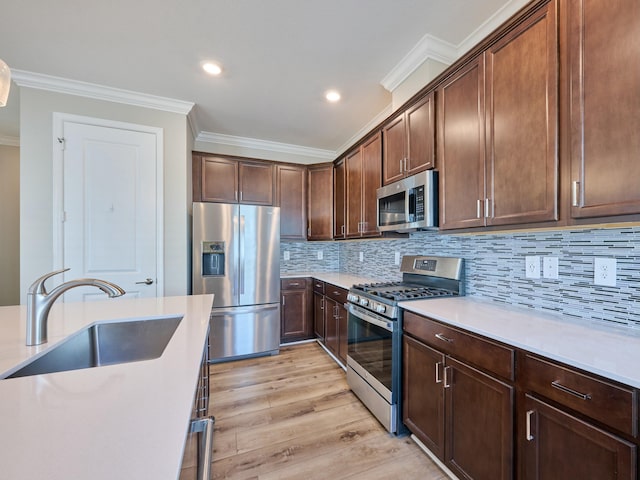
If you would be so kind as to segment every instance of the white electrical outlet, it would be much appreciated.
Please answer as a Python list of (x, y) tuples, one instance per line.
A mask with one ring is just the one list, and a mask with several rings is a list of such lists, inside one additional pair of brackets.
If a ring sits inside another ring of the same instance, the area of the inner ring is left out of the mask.
[(540, 279), (540, 256), (525, 256), (525, 278)]
[(283, 256), (285, 261), (289, 261), (290, 259), (290, 252), (285, 250)]
[(547, 279), (559, 279), (558, 272), (558, 257), (544, 256), (543, 259), (543, 277)]
[(361, 252), (363, 251), (359, 252), (359, 261), (362, 262), (363, 262), (364, 258), (363, 252)]
[(400, 265), (400, 252), (395, 252), (394, 255), (394, 261), (395, 265)]
[(317, 259), (319, 260), (323, 260), (323, 252), (324, 251), (320, 250), (318, 251), (317, 252)]
[(615, 258), (594, 258), (594, 285), (611, 286), (616, 286), (616, 273), (617, 263)]

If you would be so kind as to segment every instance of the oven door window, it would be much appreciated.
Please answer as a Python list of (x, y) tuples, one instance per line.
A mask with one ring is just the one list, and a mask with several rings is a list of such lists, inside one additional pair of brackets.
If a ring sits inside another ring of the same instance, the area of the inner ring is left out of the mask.
[(350, 313), (349, 316), (349, 330), (348, 355), (390, 391), (392, 390), (392, 332), (371, 323)]

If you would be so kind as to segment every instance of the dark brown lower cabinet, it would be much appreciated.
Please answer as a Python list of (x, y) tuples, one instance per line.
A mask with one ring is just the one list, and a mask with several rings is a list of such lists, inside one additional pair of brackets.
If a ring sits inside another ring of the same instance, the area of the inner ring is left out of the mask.
[(403, 392), (403, 421), (408, 428), (461, 479), (490, 480), (507, 480), (513, 478), (513, 437), (514, 387), (405, 335), (404, 339)]
[(313, 296), (314, 306), (314, 333), (316, 338), (323, 342), (324, 342), (325, 338), (325, 323), (326, 325), (325, 316), (326, 309), (325, 306), (325, 298), (323, 294), (318, 292), (314, 292)]
[(325, 345), (330, 352), (337, 356), (339, 347), (339, 335), (338, 320), (336, 316), (337, 304), (334, 300), (326, 296), (324, 297), (325, 305)]
[(459, 478), (504, 480), (513, 478), (513, 437), (514, 387), (452, 358), (446, 357), (443, 375), (443, 386), (445, 390), (445, 416), (446, 420), (445, 435), (445, 463)]
[(324, 326), (325, 330), (324, 343), (326, 348), (346, 367), (347, 358), (348, 334), (348, 313), (344, 305), (348, 291), (340, 287), (327, 283), (326, 284), (324, 299)]
[(633, 480), (637, 479), (636, 462), (636, 445), (603, 430), (545, 402), (526, 394), (525, 401), (526, 430), (523, 443), (524, 479), (541, 480), (569, 479), (592, 480)]
[(441, 376), (444, 355), (440, 352), (423, 344), (405, 335), (403, 339), (403, 422), (417, 437), (423, 444), (439, 458), (444, 458), (444, 393)]
[(283, 343), (300, 340), (308, 339), (313, 337), (312, 306), (310, 280), (305, 278), (281, 279), (281, 342)]

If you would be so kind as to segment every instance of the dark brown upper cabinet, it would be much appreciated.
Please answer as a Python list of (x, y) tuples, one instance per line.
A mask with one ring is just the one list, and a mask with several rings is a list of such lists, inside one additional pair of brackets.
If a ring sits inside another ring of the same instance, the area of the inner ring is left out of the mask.
[(331, 240), (333, 236), (333, 164), (329, 163), (316, 166), (310, 166), (308, 169), (308, 227), (307, 236), (308, 240)]
[(558, 47), (556, 1), (551, 1), (543, 4), (503, 36), (440, 85), (436, 93), (438, 100), (438, 163), (441, 174), (440, 228), (452, 229), (494, 225), (509, 225), (558, 220)]
[(361, 145), (350, 152), (345, 157), (345, 217), (346, 221), (345, 230), (345, 238), (353, 238), (379, 236), (381, 232), (377, 231), (377, 208), (376, 191), (381, 185), (381, 136), (379, 132), (365, 140)]
[(280, 234), (282, 239), (289, 239), (306, 240), (307, 207), (307, 171), (305, 166), (300, 166), (285, 164), (279, 164), (276, 166), (277, 194), (277, 204), (280, 208)]
[(193, 154), (193, 183), (194, 201), (253, 204), (258, 205), (274, 205), (274, 167), (272, 163), (247, 161), (231, 157)]
[(568, 45), (570, 90), (571, 154), (571, 217), (576, 218), (597, 217), (640, 213), (640, 70), (636, 67), (640, 54), (640, 3), (634, 0), (619, 0), (613, 6), (607, 2), (568, 0)]
[(382, 171), (383, 176), (382, 183), (386, 185), (403, 178), (434, 167), (435, 161), (434, 141), (435, 137), (435, 124), (434, 93), (430, 92), (415, 104), (410, 106), (400, 114), (392, 119), (382, 127), (383, 140)]

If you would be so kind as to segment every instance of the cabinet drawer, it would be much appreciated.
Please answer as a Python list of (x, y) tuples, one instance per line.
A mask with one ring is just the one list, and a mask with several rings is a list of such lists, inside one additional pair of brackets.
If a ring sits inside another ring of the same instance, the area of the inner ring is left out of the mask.
[(437, 349), (509, 380), (514, 380), (514, 365), (515, 351), (510, 348), (421, 316), (408, 312), (404, 312), (404, 332), (409, 334)]
[(306, 287), (306, 278), (282, 278), (281, 281), (281, 290), (304, 290)]
[(607, 425), (621, 432), (637, 436), (637, 394), (635, 390), (601, 380), (591, 375), (538, 358), (531, 355), (525, 354), (520, 365), (518, 376), (522, 379), (524, 387), (528, 390), (533, 391)]
[(341, 305), (347, 302), (347, 295), (348, 291), (340, 287), (327, 283), (325, 285), (325, 295), (333, 299)]
[(318, 293), (325, 294), (325, 282), (315, 279), (313, 279), (313, 290)]

